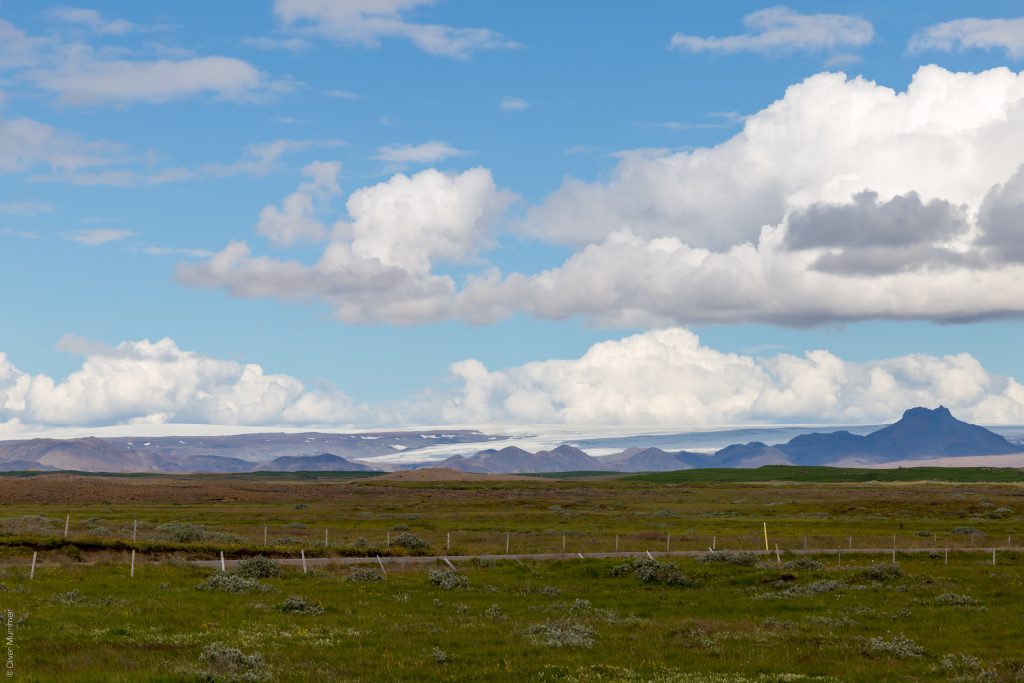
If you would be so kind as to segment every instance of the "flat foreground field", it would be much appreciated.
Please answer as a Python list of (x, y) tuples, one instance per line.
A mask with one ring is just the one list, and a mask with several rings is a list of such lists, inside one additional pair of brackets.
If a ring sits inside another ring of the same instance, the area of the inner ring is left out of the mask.
[[(1012, 483), (667, 483), (615, 480), (402, 481), (393, 479), (283, 476), (115, 477), (50, 475), (0, 478), (0, 597), (11, 679), (47, 681), (194, 680), (373, 681), (660, 681), (891, 680), (1024, 681), (1024, 556), (1016, 550), (1024, 536), (1024, 485)], [(454, 573), (441, 559), (408, 566), (388, 563), (390, 556), (561, 553), (585, 556), (546, 562), (528, 558), (458, 562)], [(226, 568), (191, 565), (191, 560), (219, 561), (221, 551), (229, 561), (265, 555), (277, 558), (367, 557), (368, 565), (287, 565), (251, 561)], [(665, 551), (705, 551), (701, 557), (657, 556)], [(586, 557), (617, 550), (637, 557)], [(749, 555), (765, 548), (765, 525), (771, 554)]]

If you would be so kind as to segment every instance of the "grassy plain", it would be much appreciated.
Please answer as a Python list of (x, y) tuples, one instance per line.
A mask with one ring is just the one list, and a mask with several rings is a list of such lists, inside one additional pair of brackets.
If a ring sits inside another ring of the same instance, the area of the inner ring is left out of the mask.
[[(197, 680), (369, 681), (646, 681), (903, 680), (1024, 681), (1024, 657), (1019, 646), (1024, 602), (1024, 556), (1013, 549), (1024, 536), (1024, 485), (1012, 483), (684, 483), (570, 480), (407, 482), (390, 480), (223, 476), (118, 478), (49, 476), (0, 479), (0, 609), (9, 610), (14, 633), (14, 680), (62, 681)], [(469, 586), (449, 588), (431, 583), (428, 572), (445, 569), (441, 563), (360, 576), (381, 581), (352, 582), (352, 567), (287, 568), (281, 576), (205, 584), (214, 570), (187, 565), (186, 559), (263, 554), (284, 555), (452, 554), (532, 552), (579, 552), (610, 551), (637, 551), (763, 548), (763, 523), (783, 556), (706, 564), (697, 558), (672, 558), (675, 572), (614, 572), (624, 559), (470, 562), (459, 565)], [(886, 555), (819, 555), (804, 563), (786, 550), (809, 548), (890, 547), (895, 534), (899, 548), (932, 548), (932, 553), (900, 554), (897, 572)], [(387, 545), (406, 532), (428, 541), (430, 548), (410, 549)], [(138, 549), (135, 578), (129, 578), (129, 549)], [(27, 578), (32, 550), (40, 551), (34, 579)], [(1000, 546), (995, 567), (991, 562), (990, 546)], [(62, 539), (67, 514), (71, 519), (68, 541)]]

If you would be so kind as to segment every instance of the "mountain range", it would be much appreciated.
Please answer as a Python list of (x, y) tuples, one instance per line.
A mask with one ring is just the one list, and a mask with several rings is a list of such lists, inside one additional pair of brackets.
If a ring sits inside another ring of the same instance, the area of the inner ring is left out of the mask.
[(119, 472), (219, 472), (224, 473), (262, 471), (356, 471), (382, 469), (365, 463), (375, 458), (438, 445), (488, 442), (502, 438), (468, 430), (415, 432), (386, 432), (351, 434), (300, 433), (296, 434), (272, 433), (206, 437), (114, 438), (91, 437), (68, 439), (42, 438), (0, 442), (0, 471), (31, 470), (51, 471), (60, 470)]
[[(439, 462), (420, 456), (418, 465), (448, 468), (469, 473), (540, 473), (578, 471), (641, 472), (715, 467), (739, 468), (769, 465), (864, 465), (925, 458), (1004, 455), (1024, 452), (1024, 445), (1017, 445), (982, 427), (959, 421), (943, 406), (935, 409), (915, 408), (906, 411), (898, 422), (863, 435), (843, 431), (799, 434), (785, 443), (769, 445), (760, 441), (730, 445), (712, 454), (633, 447), (611, 455), (594, 457), (575, 446), (566, 444), (533, 453), (516, 446), (483, 449), (470, 456), (455, 455)], [(109, 472), (207, 472), (236, 473), (266, 471), (369, 471), (389, 468), (374, 464), (373, 458), (445, 444), (460, 446), (503, 439), (469, 430), (441, 432), (390, 432), (355, 434), (255, 434), (209, 437), (35, 439), (0, 442), (0, 471), (31, 470), (71, 470)]]
[(1024, 452), (1023, 448), (984, 428), (957, 420), (946, 407), (936, 409), (914, 408), (906, 411), (898, 422), (865, 435), (858, 435), (845, 431), (799, 435), (784, 444), (769, 445), (759, 441), (730, 445), (711, 454), (682, 451), (670, 452), (655, 448), (630, 448), (610, 456), (590, 456), (577, 448), (566, 445), (532, 454), (515, 447), (485, 450), (467, 458), (456, 456), (443, 461), (440, 466), (467, 472), (490, 473), (536, 473), (560, 471), (666, 471), (709, 467), (746, 468), (768, 465), (837, 465), (874, 464), (911, 459), (989, 455), (1003, 455)]

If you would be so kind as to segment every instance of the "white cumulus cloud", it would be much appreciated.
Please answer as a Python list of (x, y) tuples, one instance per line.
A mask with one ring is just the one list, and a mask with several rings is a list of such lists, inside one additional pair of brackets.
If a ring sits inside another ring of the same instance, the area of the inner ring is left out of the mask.
[[(178, 271), (181, 281), (195, 286), (224, 287), (237, 296), (327, 300), (339, 318), (351, 322), (389, 321), (403, 323), (416, 323), (449, 316), (456, 285), (451, 277), (433, 273), (434, 265), (469, 260), (490, 238), (492, 226), (513, 198), (509, 192), (497, 188), (489, 171), (475, 168), (457, 174), (428, 169), (410, 176), (398, 173), (385, 182), (353, 192), (346, 202), (348, 220), (338, 220), (331, 229), (332, 237), (319, 260), (312, 265), (253, 255), (245, 242), (233, 242), (205, 263), (183, 264)], [(285, 212), (275, 210), (275, 218)]]
[(908, 406), (944, 404), (965, 420), (994, 423), (1013, 423), (1024, 419), (1024, 387), (1013, 379), (990, 374), (969, 354), (944, 356), (912, 355), (861, 363), (848, 362), (823, 349), (800, 355), (780, 354), (764, 357), (721, 352), (703, 345), (695, 334), (683, 328), (668, 328), (596, 344), (579, 358), (539, 361), (503, 370), (490, 370), (474, 359), (453, 363), (451, 371), (458, 387), (441, 408), (443, 419), (454, 422), (515, 421), (540, 423), (684, 425), (737, 424), (756, 422), (813, 422), (870, 423), (896, 419)]
[(326, 227), (318, 218), (318, 207), (323, 207), (330, 198), (342, 192), (338, 180), (341, 170), (341, 163), (316, 161), (302, 168), (303, 175), (308, 179), (283, 200), (281, 207), (267, 205), (261, 211), (256, 231), (266, 236), (274, 243), (285, 246), (301, 241), (317, 241), (323, 239), (327, 231)]
[(84, 355), (82, 366), (63, 379), (25, 373), (14, 366), (4, 353), (0, 352), (0, 424), (58, 426), (122, 424), (141, 421), (253, 425), (340, 425), (366, 416), (340, 391), (313, 391), (291, 376), (267, 373), (258, 365), (222, 360), (179, 348), (172, 339), (129, 341), (110, 347), (69, 336), (60, 344), (64, 350)]
[(1024, 240), (1024, 172), (1024, 76), (1003, 68), (977, 73), (954, 73), (932, 66), (920, 68), (904, 93), (843, 74), (821, 73), (789, 88), (782, 99), (745, 118), (742, 131), (719, 145), (680, 152), (654, 150), (626, 153), (608, 177), (590, 183), (571, 179), (512, 226), (518, 237), (572, 245), (575, 250), (561, 265), (533, 274), (479, 267), (458, 279), (434, 271), (437, 261), (481, 259), (499, 207), (508, 203), (484, 168), (453, 176), (430, 170), (354, 192), (347, 203), (352, 221), (335, 224), (335, 237), (318, 263), (311, 265), (252, 256), (247, 246), (237, 242), (209, 262), (182, 271), (187, 283), (225, 287), (237, 295), (325, 300), (343, 320), (412, 323), (446, 319), (490, 322), (521, 313), (554, 320), (576, 316), (607, 326), (764, 322), (797, 326), (878, 318), (962, 321), (1024, 315), (1024, 299), (1017, 284), (1024, 274), (1020, 245)]

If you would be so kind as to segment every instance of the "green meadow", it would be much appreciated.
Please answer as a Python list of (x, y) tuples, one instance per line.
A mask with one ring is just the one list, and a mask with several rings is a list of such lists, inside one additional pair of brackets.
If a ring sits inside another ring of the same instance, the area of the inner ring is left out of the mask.
[[(0, 509), (0, 603), (12, 640), (14, 680), (39, 681), (804, 681), (1024, 681), (1024, 653), (1020, 646), (1024, 584), (1024, 556), (1016, 548), (1024, 533), (1024, 485), (1004, 482), (795, 483), (782, 481), (661, 483), (639, 480), (398, 481), (381, 478), (339, 480), (260, 477), (5, 478)], [(373, 556), (559, 552), (564, 542), (567, 553), (636, 552), (638, 557), (457, 561), (455, 572), (440, 560), (413, 565), (378, 564)], [(190, 560), (217, 560), (222, 550), (227, 558), (366, 556), (366, 565), (277, 566), (256, 560), (224, 571), (190, 564)], [(704, 551), (700, 556), (644, 558), (665, 549)], [(764, 549), (766, 526), (772, 553), (755, 556), (748, 551)], [(836, 554), (851, 547), (881, 552)], [(136, 550), (135, 575), (130, 575), (131, 548)], [(34, 576), (29, 578), (32, 553), (38, 554)]]

